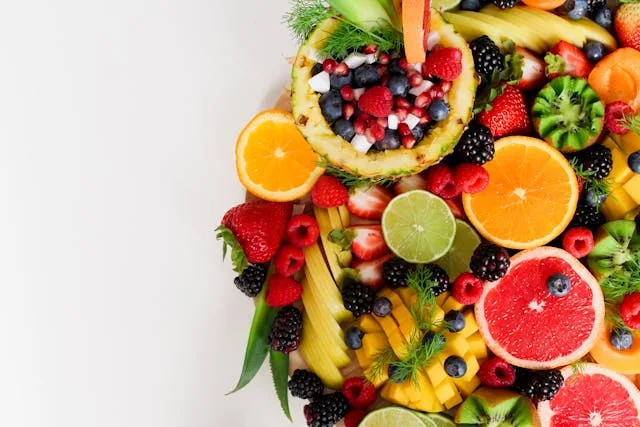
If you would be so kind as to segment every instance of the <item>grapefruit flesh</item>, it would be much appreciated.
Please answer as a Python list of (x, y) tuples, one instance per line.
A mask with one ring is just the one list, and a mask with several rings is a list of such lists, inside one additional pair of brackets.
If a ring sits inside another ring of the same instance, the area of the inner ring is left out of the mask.
[[(487, 284), (475, 309), (480, 331), (490, 349), (498, 356), (517, 366), (533, 369), (548, 369), (566, 365), (581, 358), (592, 348), (604, 323), (604, 301), (598, 282), (578, 260), (560, 248), (542, 247), (521, 252), (513, 257), (508, 272), (502, 279)], [(551, 275), (560, 273), (568, 276), (571, 282), (570, 292), (564, 297), (553, 296), (546, 287), (547, 280)]]
[(564, 384), (552, 400), (541, 402), (538, 406), (538, 412), (543, 427), (640, 427), (640, 393), (631, 381), (619, 374), (596, 364), (585, 364), (577, 373), (570, 367), (566, 367), (561, 371), (565, 380)]

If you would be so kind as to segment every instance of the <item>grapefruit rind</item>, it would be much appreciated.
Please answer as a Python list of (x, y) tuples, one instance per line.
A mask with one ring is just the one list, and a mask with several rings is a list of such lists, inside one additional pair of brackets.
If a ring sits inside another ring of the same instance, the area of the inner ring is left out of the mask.
[(604, 299), (598, 282), (583, 264), (565, 251), (554, 247), (541, 247), (520, 252), (511, 258), (511, 264), (505, 278), (515, 266), (524, 261), (555, 257), (560, 258), (569, 263), (573, 269), (589, 286), (593, 294), (592, 303), (595, 315), (594, 325), (588, 337), (577, 349), (570, 353), (547, 361), (528, 360), (516, 357), (503, 348), (491, 334), (485, 314), (484, 303), (489, 292), (500, 285), (502, 279), (492, 282), (486, 282), (482, 296), (475, 306), (475, 313), (480, 332), (487, 345), (495, 355), (516, 366), (531, 369), (551, 369), (567, 365), (578, 360), (587, 354), (595, 344), (604, 325), (604, 318), (605, 310)]

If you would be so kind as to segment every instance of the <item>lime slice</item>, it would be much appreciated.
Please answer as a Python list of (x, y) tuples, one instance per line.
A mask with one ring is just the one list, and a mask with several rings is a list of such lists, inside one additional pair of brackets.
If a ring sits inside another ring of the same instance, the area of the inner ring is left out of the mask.
[(420, 418), (423, 422), (424, 423), (424, 427), (437, 427), (435, 423), (429, 416), (429, 415), (419, 412), (414, 412), (414, 414)]
[(456, 222), (456, 232), (452, 247), (443, 257), (435, 262), (446, 271), (451, 281), (455, 280), (458, 275), (464, 272), (468, 272), (471, 258), (474, 251), (481, 243), (481, 239), (474, 229), (467, 222), (457, 219)]
[(401, 407), (385, 407), (369, 413), (360, 423), (358, 427), (425, 427), (425, 423), (412, 411)]
[(428, 263), (444, 256), (451, 248), (455, 235), (456, 225), (454, 217), (446, 203), (440, 198), (424, 190), (413, 190), (396, 197), (391, 201), (384, 211), (382, 219), (382, 228), (385, 240), (390, 249), (398, 256), (412, 263)]
[(443, 11), (447, 11), (453, 9), (458, 6), (458, 4), (462, 1), (460, 0), (433, 0), (431, 7), (441, 12)]
[(442, 414), (435, 413), (431, 413), (426, 415), (435, 425), (437, 427), (456, 427), (457, 425), (452, 419)]

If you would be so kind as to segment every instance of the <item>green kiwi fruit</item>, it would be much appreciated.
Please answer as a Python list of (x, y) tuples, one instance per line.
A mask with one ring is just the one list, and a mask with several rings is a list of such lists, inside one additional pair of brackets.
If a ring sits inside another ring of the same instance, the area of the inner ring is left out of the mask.
[(636, 222), (629, 220), (616, 220), (605, 224), (595, 233), (595, 244), (593, 249), (589, 255), (587, 260), (589, 268), (592, 272), (600, 281), (614, 273), (621, 275), (627, 274), (640, 258), (640, 237), (636, 232)]
[(539, 427), (540, 423), (535, 408), (529, 399), (511, 390), (487, 388), (479, 388), (466, 399), (459, 407), (455, 417), (455, 422), (460, 426), (512, 427)]

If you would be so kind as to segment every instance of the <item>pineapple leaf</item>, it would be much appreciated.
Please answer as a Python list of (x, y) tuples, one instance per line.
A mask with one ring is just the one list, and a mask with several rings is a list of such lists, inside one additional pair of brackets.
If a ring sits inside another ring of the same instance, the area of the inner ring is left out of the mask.
[(289, 355), (271, 349), (270, 354), (270, 364), (274, 386), (283, 411), (287, 418), (292, 421), (289, 408), (288, 393), (288, 382), (289, 360)]

